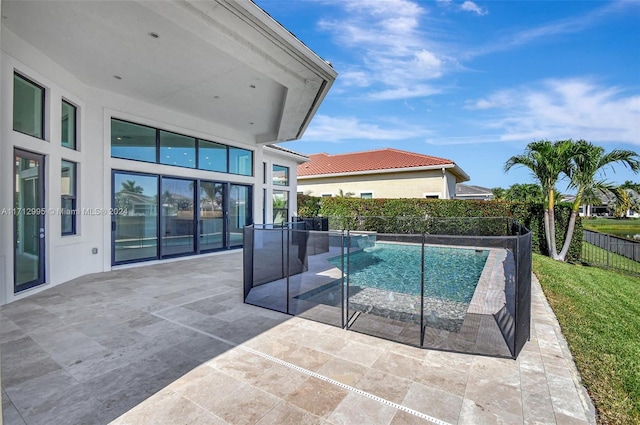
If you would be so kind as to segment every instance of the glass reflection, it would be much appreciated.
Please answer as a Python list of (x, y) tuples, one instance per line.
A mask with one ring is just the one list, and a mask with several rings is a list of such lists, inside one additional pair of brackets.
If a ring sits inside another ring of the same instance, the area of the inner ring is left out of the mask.
[(196, 164), (195, 145), (195, 139), (193, 138), (165, 131), (160, 131), (160, 163), (170, 165), (195, 168)]
[(200, 230), (199, 239), (201, 251), (207, 251), (224, 247), (224, 222), (223, 207), (224, 185), (220, 183), (210, 182), (202, 182), (200, 186)]
[(115, 227), (114, 241), (115, 245), (114, 259), (115, 263), (157, 258), (158, 252), (158, 242), (157, 235), (158, 231), (157, 218), (158, 193), (157, 191), (158, 177), (121, 173), (114, 173), (114, 190), (118, 190), (114, 195), (114, 207), (119, 209), (119, 213), (114, 215)]
[(156, 129), (115, 119), (111, 119), (111, 156), (120, 158), (136, 160), (148, 162), (156, 162)]
[(161, 219), (162, 256), (164, 257), (195, 252), (194, 239), (194, 192), (195, 182), (192, 180), (187, 180), (167, 178), (162, 178), (161, 187), (161, 201), (162, 221)]

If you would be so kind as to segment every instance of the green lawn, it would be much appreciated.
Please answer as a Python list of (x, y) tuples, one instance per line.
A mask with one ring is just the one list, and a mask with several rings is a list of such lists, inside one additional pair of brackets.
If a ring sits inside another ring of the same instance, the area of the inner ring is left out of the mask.
[(533, 269), (559, 321), (583, 380), (597, 408), (599, 424), (640, 424), (640, 278), (625, 275), (596, 268), (562, 263), (534, 253), (533, 260)]
[(635, 218), (629, 219), (601, 218), (589, 218), (582, 220), (582, 225), (584, 229), (596, 231), (603, 233), (615, 234), (616, 235), (628, 234), (632, 235), (636, 234), (640, 234), (640, 219)]

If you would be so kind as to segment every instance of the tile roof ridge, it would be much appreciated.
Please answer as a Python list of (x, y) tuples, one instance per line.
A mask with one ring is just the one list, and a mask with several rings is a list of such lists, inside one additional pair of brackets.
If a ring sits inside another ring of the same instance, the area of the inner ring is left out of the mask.
[(407, 155), (411, 155), (417, 157), (424, 158), (428, 158), (438, 160), (445, 162), (454, 164), (455, 162), (447, 158), (438, 157), (430, 155), (413, 152), (408, 151), (389, 147), (385, 147), (387, 148), (382, 148), (359, 151), (349, 152), (334, 154), (329, 154), (325, 152), (310, 154), (308, 156), (317, 155), (323, 155), (331, 158), (351, 155), (366, 154), (370, 153), (390, 151)]

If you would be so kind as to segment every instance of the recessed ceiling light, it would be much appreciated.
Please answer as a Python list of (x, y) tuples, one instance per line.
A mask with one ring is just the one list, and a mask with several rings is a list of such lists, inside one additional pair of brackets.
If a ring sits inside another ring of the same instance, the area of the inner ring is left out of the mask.
[(159, 34), (154, 32), (149, 32), (148, 35), (152, 38), (157, 39), (159, 38)]
[(255, 90), (256, 86), (252, 84), (248, 87), (253, 88), (254, 88)]
[(122, 80), (122, 77), (118, 75), (115, 75), (112, 77), (118, 80)]
[(254, 123), (252, 122), (248, 123), (251, 125), (254, 125)]
[(217, 95), (216, 95), (212, 97), (215, 99), (219, 99), (221, 97)]

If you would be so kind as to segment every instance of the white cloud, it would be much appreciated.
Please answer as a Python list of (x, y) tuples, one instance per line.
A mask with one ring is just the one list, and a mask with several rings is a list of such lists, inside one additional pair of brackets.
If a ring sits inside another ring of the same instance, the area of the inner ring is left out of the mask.
[(416, 137), (423, 137), (430, 133), (428, 130), (414, 125), (398, 122), (385, 122), (386, 126), (382, 126), (378, 123), (374, 123), (364, 122), (355, 117), (333, 117), (325, 115), (316, 115), (304, 135), (302, 141), (337, 142), (352, 140), (405, 140), (412, 139)]
[[(357, 63), (358, 74), (348, 74), (344, 82), (345, 86), (371, 87), (369, 98), (389, 100), (404, 98), (405, 93), (426, 95), (431, 94), (432, 90), (416, 91), (414, 87), (425, 86), (426, 81), (440, 78), (448, 67), (456, 65), (456, 61), (451, 59), (444, 54), (446, 50), (431, 40), (422, 30), (428, 11), (419, 4), (405, 0), (388, 0), (384, 1), (340, 1), (336, 3), (347, 11), (339, 20), (322, 20), (319, 24), (321, 28), (331, 32), (339, 44), (350, 49)], [(342, 74), (336, 83), (342, 86)]]
[(484, 126), (502, 132), (501, 141), (530, 141), (543, 138), (552, 140), (567, 139), (581, 139), (602, 143), (628, 143), (640, 145), (640, 94), (626, 94), (616, 87), (605, 87), (599, 86), (586, 79), (546, 80), (536, 87), (523, 87), (500, 92), (488, 99), (481, 99), (475, 102), (476, 109), (493, 107), (493, 114), (504, 112), (501, 117), (490, 119)]
[(485, 15), (488, 13), (486, 9), (479, 6), (475, 3), (473, 1), (467, 0), (465, 1), (464, 1), (460, 7), (461, 10), (475, 13), (480, 16)]
[(413, 87), (401, 87), (390, 89), (388, 89), (370, 93), (369, 98), (376, 100), (382, 100), (405, 99), (428, 96), (439, 93), (443, 90), (427, 85), (418, 85)]

